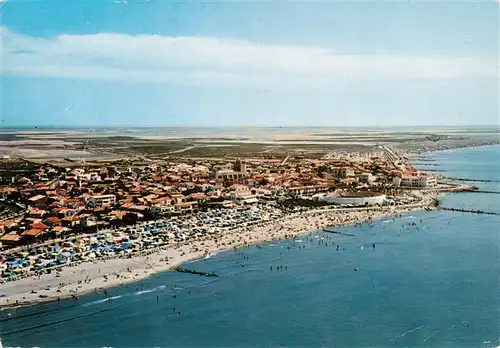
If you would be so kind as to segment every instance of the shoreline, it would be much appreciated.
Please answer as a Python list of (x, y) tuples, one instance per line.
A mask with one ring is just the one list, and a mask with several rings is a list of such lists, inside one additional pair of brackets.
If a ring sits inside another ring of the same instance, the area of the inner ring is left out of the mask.
[[(316, 231), (323, 227), (351, 225), (390, 216), (421, 210), (430, 206), (433, 200), (444, 192), (425, 194), (422, 201), (404, 206), (371, 208), (329, 209), (316, 209), (297, 214), (297, 213), (282, 216), (278, 220), (248, 227), (238, 227), (222, 236), (215, 236), (207, 240), (191, 240), (181, 245), (166, 246), (154, 249), (147, 249), (124, 258), (123, 257), (104, 259), (64, 266), (59, 273), (43, 274), (39, 277), (33, 275), (26, 278), (0, 284), (0, 311), (9, 308), (30, 306), (42, 303), (74, 298), (94, 292), (107, 293), (106, 289), (114, 288), (143, 280), (155, 274), (170, 271), (174, 268), (186, 263), (201, 259), (205, 256), (246, 246), (281, 240)], [(404, 153), (411, 162), (416, 157), (435, 152), (458, 150), (473, 147), (497, 146), (500, 144), (482, 144), (449, 149), (428, 149), (422, 152)]]
[(434, 196), (427, 196), (419, 203), (402, 207), (346, 209), (318, 209), (286, 215), (278, 220), (249, 227), (240, 227), (218, 238), (192, 241), (187, 244), (146, 250), (139, 255), (134, 255), (128, 258), (113, 258), (106, 260), (99, 260), (63, 267), (61, 272), (29, 277), (0, 285), (0, 293), (4, 295), (0, 300), (0, 310), (17, 307), (25, 307), (42, 303), (74, 298), (94, 292), (107, 294), (107, 289), (113, 288), (143, 280), (155, 274), (170, 271), (174, 268), (191, 261), (199, 260), (206, 256), (247, 246), (298, 237), (300, 235), (317, 231), (325, 227), (353, 225), (392, 216), (423, 210), (431, 205)]
[(413, 149), (397, 149), (403, 151), (405, 156), (413, 158), (431, 153), (445, 152), (450, 151), (463, 150), (471, 148), (477, 148), (495, 146), (500, 146), (500, 139), (499, 141), (465, 145), (460, 145), (451, 147), (443, 148), (429, 148), (425, 147)]

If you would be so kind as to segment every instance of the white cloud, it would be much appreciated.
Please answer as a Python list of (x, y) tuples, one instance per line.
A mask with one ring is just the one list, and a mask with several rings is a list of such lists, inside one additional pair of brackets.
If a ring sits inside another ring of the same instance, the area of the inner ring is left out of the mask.
[(233, 40), (205, 37), (176, 37), (152, 35), (132, 35), (105, 33), (89, 35), (60, 35), (54, 38), (38, 38), (15, 33), (5, 28), (0, 28), (2, 37), (2, 73), (7, 74), (69, 78), (76, 78), (211, 85), (283, 87), (323, 87), (340, 82), (372, 80), (383, 81), (398, 79), (441, 78), (479, 76), (496, 76), (496, 60), (476, 57), (380, 55), (347, 55), (337, 54), (327, 49), (312, 47), (269, 45)]

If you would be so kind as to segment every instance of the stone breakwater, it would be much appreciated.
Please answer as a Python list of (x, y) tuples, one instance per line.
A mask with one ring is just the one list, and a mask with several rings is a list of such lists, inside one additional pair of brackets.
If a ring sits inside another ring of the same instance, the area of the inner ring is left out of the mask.
[(490, 212), (482, 210), (465, 209), (457, 208), (440, 207), (439, 209), (441, 210), (448, 211), (460, 212), (467, 213), (476, 214), (495, 215), (500, 215), (500, 213), (498, 212)]
[(175, 270), (178, 272), (182, 273), (186, 273), (203, 276), (210, 277), (218, 277), (218, 275), (214, 272), (202, 272), (184, 268), (180, 267), (176, 267)]
[(443, 177), (443, 179), (454, 181), (458, 181), (473, 182), (492, 183), (500, 183), (500, 180), (491, 180), (479, 179), (463, 178), (447, 177)]

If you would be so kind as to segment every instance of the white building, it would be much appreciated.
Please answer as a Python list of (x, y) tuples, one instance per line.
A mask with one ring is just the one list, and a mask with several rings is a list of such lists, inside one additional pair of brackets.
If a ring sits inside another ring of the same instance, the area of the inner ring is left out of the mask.
[(162, 204), (160, 205), (155, 205), (151, 207), (151, 211), (153, 214), (157, 214), (162, 215), (170, 213), (174, 211), (175, 209), (172, 205)]
[(116, 196), (112, 194), (107, 194), (109, 195), (96, 195), (88, 197), (87, 200), (88, 204), (93, 207), (102, 207), (107, 205), (114, 204), (116, 201)]
[(250, 190), (236, 190), (238, 191), (233, 191), (230, 196), (232, 200), (241, 203), (245, 203), (249, 204), (251, 203), (255, 203), (259, 202), (255, 195), (252, 194)]
[(298, 196), (317, 193), (322, 192), (329, 191), (327, 190), (331, 187), (329, 185), (325, 184), (321, 184), (317, 185), (313, 185), (301, 186), (291, 187), (287, 189), (288, 194), (292, 196)]
[(225, 208), (232, 208), (233, 206), (233, 201), (229, 200), (225, 200), (221, 202), (209, 202), (209, 205), (222, 207)]
[(193, 212), (196, 202), (184, 202), (186, 203), (182, 203), (174, 204), (174, 211), (177, 213), (189, 213)]
[(374, 182), (376, 179), (371, 173), (367, 172), (365, 173), (361, 173), (356, 176), (360, 182), (367, 183), (369, 184), (370, 183)]
[(418, 175), (406, 175), (398, 176), (393, 179), (393, 185), (397, 187), (405, 187), (422, 188), (435, 186), (437, 183), (436, 177), (433, 176), (417, 174)]
[(91, 182), (95, 182), (100, 181), (102, 180), (100, 175), (98, 175), (100, 174), (96, 172), (93, 172), (89, 173), (90, 175), (89, 181)]
[(96, 217), (92, 216), (88, 216), (83, 219), (80, 220), (80, 224), (85, 227), (91, 227), (97, 225), (98, 221)]
[(331, 170), (331, 172), (333, 175), (334, 176), (342, 178), (350, 177), (355, 175), (355, 173), (353, 169), (349, 167), (332, 167)]
[(236, 180), (243, 178), (247, 176), (247, 172), (240, 172), (232, 170), (227, 170), (223, 169), (221, 170), (217, 170), (215, 174), (215, 178), (217, 179)]

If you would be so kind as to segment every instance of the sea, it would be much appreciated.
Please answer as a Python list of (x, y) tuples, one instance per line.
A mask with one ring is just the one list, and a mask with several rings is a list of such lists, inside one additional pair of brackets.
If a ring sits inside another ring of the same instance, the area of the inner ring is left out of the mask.
[[(423, 211), (348, 227), (336, 228), (337, 234), (313, 231), (294, 240), (278, 241), (221, 253), (183, 265), (189, 269), (216, 273), (219, 277), (206, 277), (172, 271), (156, 275), (137, 283), (110, 289), (106, 298), (103, 294), (89, 294), (78, 299), (0, 311), (0, 334), (4, 347), (496, 347), (500, 345), (500, 216), (446, 211)], [(500, 145), (435, 152), (423, 155), (442, 176), (491, 181), (469, 183), (489, 191), (500, 191)], [(492, 193), (458, 193), (440, 197), (441, 206), (487, 211), (500, 213), (500, 195)]]

